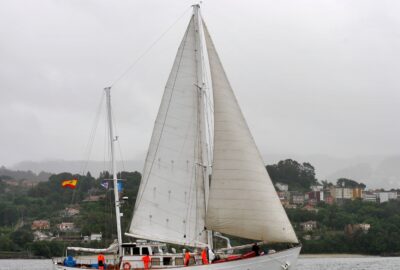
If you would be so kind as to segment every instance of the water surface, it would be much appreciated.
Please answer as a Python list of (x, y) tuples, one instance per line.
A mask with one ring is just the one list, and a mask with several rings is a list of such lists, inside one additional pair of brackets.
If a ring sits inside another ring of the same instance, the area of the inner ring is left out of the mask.
[[(303, 257), (299, 258), (298, 263), (295, 269), (298, 270), (400, 270), (400, 257), (358, 257), (354, 258), (346, 257), (316, 256), (314, 257)], [(0, 270), (52, 270), (52, 264), (51, 260), (21, 260), (17, 259), (15, 260), (0, 260)]]

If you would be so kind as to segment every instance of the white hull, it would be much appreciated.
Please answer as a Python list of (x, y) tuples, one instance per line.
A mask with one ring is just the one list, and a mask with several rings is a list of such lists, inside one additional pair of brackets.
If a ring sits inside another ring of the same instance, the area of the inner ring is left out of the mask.
[[(295, 265), (299, 254), (302, 247), (296, 247), (290, 249), (279, 252), (272, 254), (229, 262), (220, 263), (205, 265), (200, 265), (185, 267), (184, 268), (188, 270), (202, 269), (207, 270), (283, 270), (288, 269), (292, 270), (295, 269)], [(80, 268), (67, 267), (59, 265), (54, 265), (54, 270), (75, 270)], [(179, 269), (183, 267), (163, 268), (156, 268), (150, 269)]]

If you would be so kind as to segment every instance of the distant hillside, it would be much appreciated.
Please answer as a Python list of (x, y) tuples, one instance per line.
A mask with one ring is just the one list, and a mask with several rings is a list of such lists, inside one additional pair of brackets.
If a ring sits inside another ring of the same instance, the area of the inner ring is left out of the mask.
[(349, 178), (366, 184), (368, 188), (383, 188), (387, 189), (396, 188), (400, 188), (400, 155), (392, 156), (359, 156), (351, 158), (339, 158), (326, 155), (265, 155), (265, 159), (266, 164), (272, 164), (288, 158), (294, 159), (300, 162), (310, 162), (315, 168), (316, 178), (319, 180), (326, 180), (336, 183), (336, 180), (340, 178)]
[[(400, 155), (391, 157), (377, 156), (360, 156), (352, 158), (339, 158), (326, 155), (303, 155), (281, 154), (264, 155), (265, 164), (277, 164), (280, 160), (293, 159), (302, 163), (307, 162), (311, 163), (315, 168), (316, 178), (319, 180), (326, 180), (333, 182), (340, 178), (349, 178), (366, 184), (368, 188), (400, 188)], [(39, 162), (25, 161), (11, 167), (15, 170), (29, 170), (37, 174), (43, 171), (54, 173), (68, 172), (77, 173), (81, 173), (86, 162), (80, 161), (52, 160)], [(117, 165), (118, 168), (128, 171), (137, 171), (141, 172), (144, 164), (144, 160), (129, 160), (123, 165), (120, 161)], [(110, 168), (109, 164), (101, 161), (92, 161), (88, 163), (86, 171), (90, 171), (94, 176), (98, 176), (100, 172)]]
[(5, 168), (7, 167), (2, 166), (1, 168), (0, 166), (0, 178), (7, 179), (24, 180), (28, 180), (36, 182), (40, 182), (47, 181), (51, 175), (51, 173), (49, 173), (42, 171), (35, 173), (29, 170), (28, 171), (18, 170), (12, 170)]
[[(101, 172), (106, 170), (110, 170), (111, 167), (109, 162), (97, 161), (90, 161), (87, 163), (83, 161), (77, 161), (55, 160), (51, 160), (49, 161), (42, 161), (38, 162), (32, 161), (26, 161), (15, 164), (12, 168), (16, 170), (29, 170), (35, 173), (39, 173), (44, 170), (56, 174), (66, 172), (84, 174), (89, 171), (93, 176), (98, 176)], [(135, 161), (132, 160), (124, 162), (117, 162), (117, 169), (125, 171), (141, 171), (144, 163), (141, 161)]]

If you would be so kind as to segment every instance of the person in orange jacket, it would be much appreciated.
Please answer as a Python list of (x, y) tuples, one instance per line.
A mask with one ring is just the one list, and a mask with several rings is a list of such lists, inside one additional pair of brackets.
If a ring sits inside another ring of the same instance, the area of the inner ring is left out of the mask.
[(185, 266), (189, 266), (190, 258), (191, 256), (189, 250), (186, 250), (184, 258), (184, 264)]
[(98, 269), (103, 270), (104, 270), (105, 260), (105, 258), (103, 254), (101, 252), (98, 256)]
[(143, 256), (142, 259), (142, 260), (144, 264), (144, 269), (149, 269), (149, 265), (151, 261), (151, 256), (150, 258), (149, 254), (147, 254)]
[(201, 253), (202, 260), (203, 264), (207, 264), (209, 263), (208, 260), (208, 248), (204, 248)]

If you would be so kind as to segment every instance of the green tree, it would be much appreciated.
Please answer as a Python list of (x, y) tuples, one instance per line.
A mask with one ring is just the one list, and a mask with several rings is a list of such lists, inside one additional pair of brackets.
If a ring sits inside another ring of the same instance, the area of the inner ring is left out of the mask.
[(309, 163), (300, 163), (296, 161), (291, 159), (286, 159), (288, 160), (279, 161), (278, 164), (271, 165), (267, 165), (266, 168), (271, 178), (274, 183), (279, 182), (283, 183), (288, 184), (290, 190), (304, 191), (309, 190), (311, 185), (314, 185), (318, 183), (317, 179), (315, 177), (315, 170), (313, 166)]

